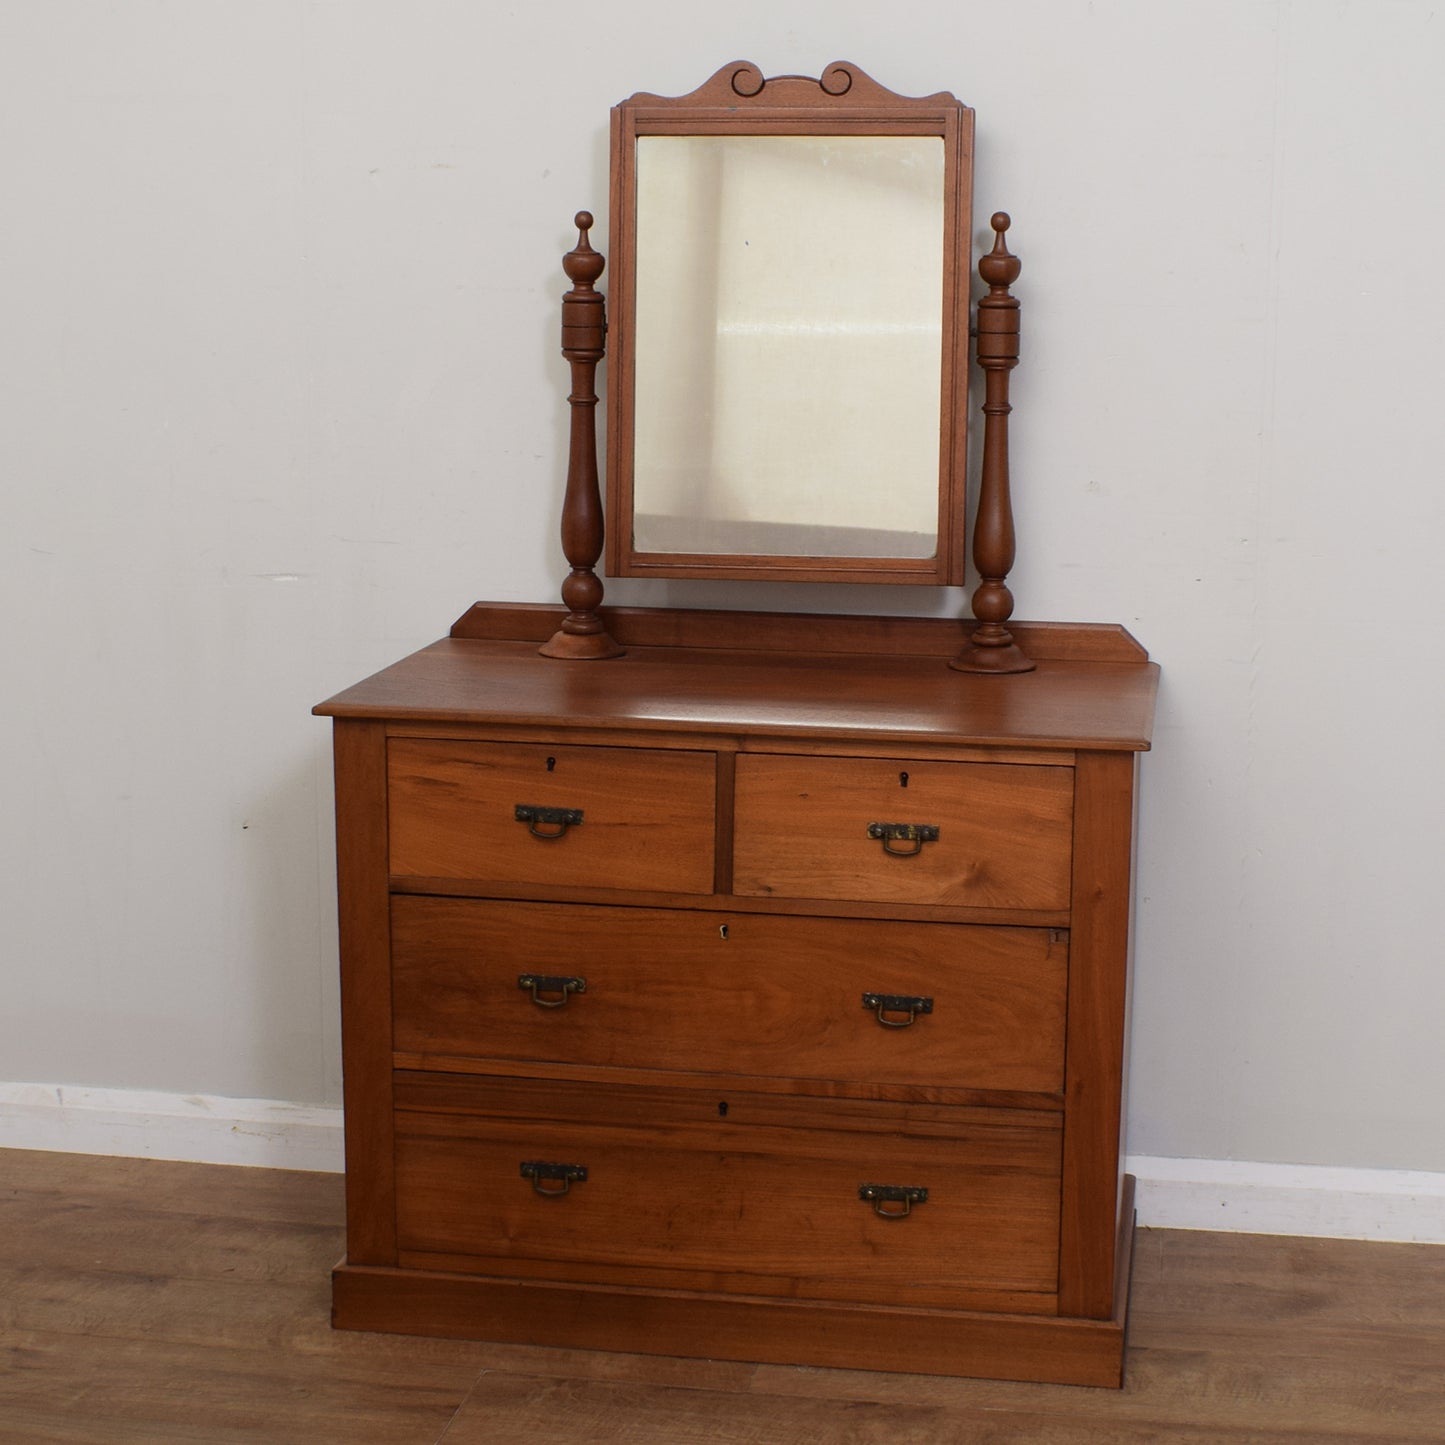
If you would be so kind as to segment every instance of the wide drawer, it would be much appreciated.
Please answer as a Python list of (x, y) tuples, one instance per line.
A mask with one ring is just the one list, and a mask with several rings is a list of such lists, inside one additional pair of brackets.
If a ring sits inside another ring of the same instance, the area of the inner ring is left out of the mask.
[(733, 891), (738, 894), (1057, 911), (1070, 907), (1073, 769), (1058, 766), (747, 754), (737, 759)]
[(397, 1081), (396, 1152), (397, 1226), (402, 1265), (524, 1277), (957, 1308), (1050, 1312), (1057, 1292), (1061, 1135), (1058, 1117), (1040, 1113), (783, 1098), (684, 1090), (583, 1088), (531, 1080), (456, 1081), (444, 1076), (400, 1076)]
[(716, 788), (715, 756), (709, 752), (395, 738), (388, 744), (388, 799), (391, 874), (398, 876), (458, 878), (496, 884), (589, 887), (705, 893), (713, 892)]
[(899, 1085), (1054, 1092), (1062, 1089), (1067, 947), (1064, 934), (1052, 930), (397, 896), (392, 904), (394, 1045), (402, 1053), (885, 1083)]

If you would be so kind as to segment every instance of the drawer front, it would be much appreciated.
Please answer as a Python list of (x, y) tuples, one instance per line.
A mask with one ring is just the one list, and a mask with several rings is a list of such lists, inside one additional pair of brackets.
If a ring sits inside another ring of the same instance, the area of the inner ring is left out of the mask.
[(747, 754), (737, 758), (733, 889), (737, 894), (1062, 911), (1070, 906), (1073, 770), (1067, 767)]
[(1049, 930), (397, 896), (392, 909), (395, 1048), (406, 1053), (799, 1078), (867, 1081), (908, 1086), (1059, 1092), (1062, 1088), (1067, 947), (1063, 935)]
[[(633, 1091), (647, 1097), (612, 1102), (589, 1089), (586, 1108), (574, 1109), (564, 1086), (510, 1080), (510, 1087), (469, 1083), (451, 1090), (473, 1113), (401, 1108), (396, 1119), (397, 1240), (406, 1265), (506, 1275), (927, 1306), (1048, 1312), (1057, 1297), (1061, 1130), (1048, 1115), (871, 1104), (830, 1112), (764, 1096), (661, 1090)], [(887, 1198), (895, 1191), (912, 1191), (913, 1200)], [(526, 1166), (551, 1166), (528, 1179)], [(859, 1197), (870, 1186), (884, 1198)]]
[(392, 875), (471, 879), (483, 883), (712, 893), (714, 884), (715, 756), (705, 752), (393, 738), (388, 745), (388, 805)]

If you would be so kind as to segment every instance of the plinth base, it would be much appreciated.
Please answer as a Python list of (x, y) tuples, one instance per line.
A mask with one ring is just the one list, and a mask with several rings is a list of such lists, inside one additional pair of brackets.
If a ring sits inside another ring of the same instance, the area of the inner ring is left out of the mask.
[(336, 1328), (717, 1359), (949, 1375), (1119, 1388), (1122, 1382), (1134, 1223), (1134, 1180), (1125, 1175), (1116, 1242), (1114, 1307), (1110, 1318), (1092, 1319), (740, 1296), (646, 1287), (573, 1284), (539, 1279), (487, 1277), (341, 1263), (333, 1273), (332, 1325)]

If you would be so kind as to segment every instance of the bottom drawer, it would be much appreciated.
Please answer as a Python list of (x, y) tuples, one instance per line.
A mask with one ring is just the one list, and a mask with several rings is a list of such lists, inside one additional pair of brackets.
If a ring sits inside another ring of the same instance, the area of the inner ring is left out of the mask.
[[(545, 1081), (397, 1074), (396, 1141), (397, 1240), (404, 1266), (532, 1278), (937, 1307), (1052, 1313), (1057, 1296), (1061, 1131), (1058, 1114), (672, 1089), (583, 1086)], [(529, 1178), (523, 1166), (549, 1166)], [(871, 1186), (883, 1197), (859, 1197)]]

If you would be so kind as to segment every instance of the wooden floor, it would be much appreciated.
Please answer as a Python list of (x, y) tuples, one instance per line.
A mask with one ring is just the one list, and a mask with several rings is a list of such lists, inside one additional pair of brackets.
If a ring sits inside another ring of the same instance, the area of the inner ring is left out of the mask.
[(342, 1181), (335, 1176), (0, 1150), (0, 1442), (258, 1442), (430, 1445), (916, 1445), (1129, 1445), (1133, 1442), (1445, 1442), (1445, 1247), (1141, 1230), (1136, 1253), (1127, 1384), (1123, 1392), (643, 1357), (333, 1332), (328, 1325), (328, 1270), (342, 1252)]

